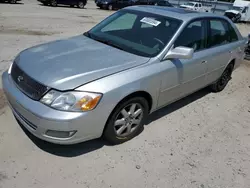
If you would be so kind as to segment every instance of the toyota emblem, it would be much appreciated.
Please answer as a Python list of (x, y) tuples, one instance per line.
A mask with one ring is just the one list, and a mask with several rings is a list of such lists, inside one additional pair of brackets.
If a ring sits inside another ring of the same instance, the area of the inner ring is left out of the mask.
[(19, 81), (17, 82), (20, 82), (24, 80), (23, 76), (18, 76), (17, 80)]

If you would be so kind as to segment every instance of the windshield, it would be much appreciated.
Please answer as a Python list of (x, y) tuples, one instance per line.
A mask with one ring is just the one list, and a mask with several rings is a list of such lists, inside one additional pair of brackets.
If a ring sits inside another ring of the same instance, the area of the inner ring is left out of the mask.
[(194, 6), (194, 3), (188, 2), (189, 3), (184, 3), (184, 5), (190, 6)]
[(120, 10), (107, 18), (103, 21), (90, 30), (89, 32), (85, 33), (86, 36), (93, 39), (106, 44), (134, 54), (146, 57), (153, 57), (160, 53), (173, 36), (179, 27), (182, 21), (163, 16), (144, 12), (128, 10)]
[(233, 6), (233, 10), (240, 11), (244, 8), (243, 7), (239, 7)]

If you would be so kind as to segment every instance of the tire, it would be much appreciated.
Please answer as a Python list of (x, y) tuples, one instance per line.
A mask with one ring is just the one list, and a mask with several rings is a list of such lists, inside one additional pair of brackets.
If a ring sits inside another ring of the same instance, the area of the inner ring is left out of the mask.
[(74, 5), (70, 5), (71, 8), (74, 8)]
[(49, 4), (47, 2), (43, 2), (43, 5), (46, 6)]
[(113, 7), (111, 3), (110, 5), (108, 5), (107, 9), (109, 10), (113, 10)]
[(51, 4), (50, 2), (51, 6), (56, 7), (57, 5), (57, 0), (51, 0)]
[(78, 8), (83, 9), (85, 5), (84, 1), (78, 1), (77, 6)]
[(236, 17), (232, 17), (231, 19), (233, 23), (236, 23)]
[(234, 64), (232, 63), (230, 63), (224, 71), (221, 76), (215, 83), (210, 86), (213, 92), (219, 92), (223, 90), (226, 86), (231, 78), (232, 73), (234, 68)]
[[(149, 111), (149, 107), (148, 103), (146, 99), (142, 97), (136, 97), (124, 101), (117, 105), (117, 106), (113, 111), (109, 118), (105, 127), (103, 135), (104, 137), (109, 143), (114, 144), (120, 144), (125, 142), (135, 137), (142, 129)], [(116, 126), (115, 124), (116, 121)]]
[(14, 4), (16, 4), (17, 1), (15, 0), (10, 0), (9, 3)]

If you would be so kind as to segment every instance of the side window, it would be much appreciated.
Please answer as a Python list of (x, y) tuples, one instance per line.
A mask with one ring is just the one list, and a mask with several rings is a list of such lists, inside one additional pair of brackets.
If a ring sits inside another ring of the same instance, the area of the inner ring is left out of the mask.
[(195, 4), (195, 7), (198, 7), (198, 4)]
[(189, 24), (182, 32), (177, 39), (174, 44), (174, 47), (182, 46), (187, 47), (193, 48), (195, 52), (203, 49), (205, 48), (206, 37), (205, 36), (205, 22), (201, 20), (198, 21), (195, 21)]
[(110, 23), (101, 30), (103, 32), (119, 30), (133, 29), (132, 28), (137, 17), (135, 14), (127, 13), (119, 17), (115, 20)]
[(230, 42), (232, 42), (239, 40), (238, 39), (238, 37), (234, 29), (231, 25), (232, 24), (227, 23), (228, 25), (228, 35), (230, 36), (230, 40), (229, 38)]
[(244, 7), (243, 11), (242, 12), (242, 13), (246, 13), (248, 9), (248, 7)]
[(237, 36), (233, 28), (230, 26), (228, 22), (221, 20), (210, 20), (210, 26), (209, 35), (208, 46), (210, 47), (222, 45), (232, 42), (236, 40), (238, 40)]

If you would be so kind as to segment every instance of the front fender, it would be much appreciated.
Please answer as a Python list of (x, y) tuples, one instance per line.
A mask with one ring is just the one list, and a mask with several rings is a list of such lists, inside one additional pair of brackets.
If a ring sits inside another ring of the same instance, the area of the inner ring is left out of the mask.
[(161, 80), (161, 76), (160, 72), (162, 71), (158, 63), (153, 63), (149, 65), (144, 65), (125, 71), (112, 75), (106, 77), (92, 82), (84, 85), (76, 89), (79, 90), (103, 93), (103, 97), (101, 101), (105, 105), (105, 109), (110, 113), (120, 101), (129, 95), (135, 92), (141, 91), (145, 91), (151, 96), (152, 100), (152, 105), (151, 112), (157, 108), (157, 104), (159, 95)]

